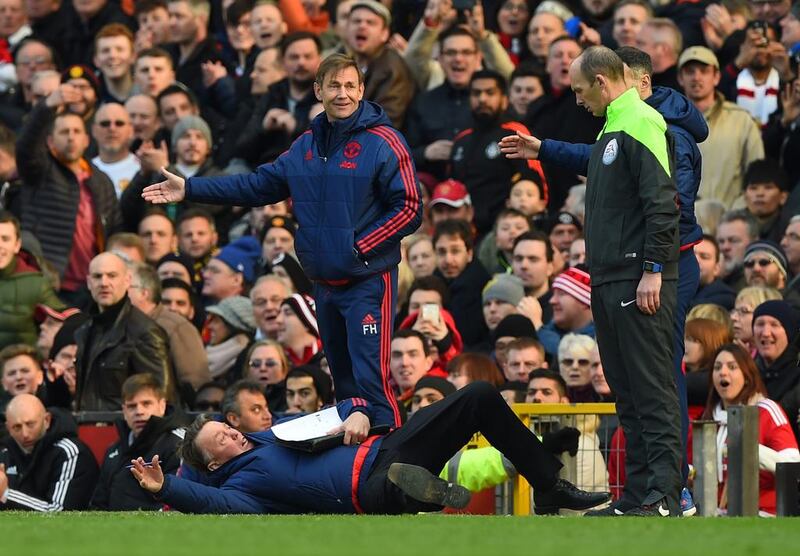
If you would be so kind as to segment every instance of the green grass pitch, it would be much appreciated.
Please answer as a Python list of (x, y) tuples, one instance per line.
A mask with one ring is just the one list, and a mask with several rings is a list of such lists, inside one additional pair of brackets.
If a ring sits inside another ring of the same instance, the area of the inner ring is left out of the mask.
[(582, 518), (425, 515), (392, 517), (386, 516), (192, 516), (175, 513), (69, 513), (45, 515), (32, 513), (0, 512), (0, 554), (9, 556), (130, 555), (157, 556), (245, 555), (254, 554), (266, 556), (323, 555), (427, 556), (440, 554), (494, 556), (526, 555), (603, 556), (649, 556), (664, 555), (675, 556), (754, 555), (787, 556), (800, 554), (800, 519), (712, 519), (690, 518), (685, 519), (633, 518), (590, 519)]

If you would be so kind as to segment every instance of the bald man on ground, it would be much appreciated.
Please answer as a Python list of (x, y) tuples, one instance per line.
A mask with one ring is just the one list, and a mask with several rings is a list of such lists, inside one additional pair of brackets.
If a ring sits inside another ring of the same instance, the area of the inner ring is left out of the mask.
[(77, 438), (77, 425), (70, 414), (55, 407), (48, 411), (37, 397), (29, 394), (22, 394), (15, 397), (8, 405), (6, 411), (6, 427), (10, 436), (0, 446), (0, 510), (26, 510), (47, 512), (86, 509), (97, 479), (98, 468), (90, 449)]
[(131, 275), (124, 260), (114, 253), (105, 252), (98, 255), (90, 262), (87, 285), (97, 309), (90, 312), (91, 319), (76, 330), (75, 336), (78, 349), (76, 360), (77, 377), (76, 408), (83, 411), (117, 411), (122, 403), (120, 395), (122, 384), (129, 376), (139, 373), (151, 373), (159, 379), (167, 392), (169, 401), (176, 402), (174, 372), (170, 362), (167, 337), (163, 329), (130, 302), (127, 291), (131, 284)]

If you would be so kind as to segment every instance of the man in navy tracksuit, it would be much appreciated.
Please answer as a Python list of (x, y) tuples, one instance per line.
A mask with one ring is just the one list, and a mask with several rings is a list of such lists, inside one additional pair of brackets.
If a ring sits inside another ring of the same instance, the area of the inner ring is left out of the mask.
[[(679, 223), (681, 250), (678, 267), (679, 274), (677, 303), (674, 324), (674, 366), (676, 383), (681, 410), (681, 421), (684, 456), (682, 471), (684, 487), (688, 476), (688, 465), (686, 459), (686, 449), (689, 421), (685, 379), (682, 367), (684, 351), (684, 330), (686, 313), (699, 285), (699, 267), (692, 248), (702, 240), (702, 230), (695, 217), (694, 205), (700, 183), (702, 158), (697, 143), (704, 141), (708, 135), (708, 127), (702, 114), (681, 94), (669, 88), (663, 87), (650, 88), (652, 66), (648, 54), (631, 47), (623, 47), (615, 51), (634, 74), (634, 81), (644, 101), (659, 112), (664, 117), (674, 143), (674, 170), (680, 205)], [(539, 160), (564, 166), (582, 175), (586, 176), (592, 145), (574, 144), (545, 139), (541, 143), (538, 154)]]
[(206, 473), (207, 481), (202, 484), (163, 474), (155, 456), (153, 466), (145, 467), (143, 459), (134, 460), (132, 473), (142, 487), (173, 508), (190, 513), (345, 513), (392, 514), (439, 510), (444, 506), (463, 507), (469, 502), (469, 491), (437, 477), (447, 461), (467, 443), (474, 433), (480, 432), (508, 458), (533, 487), (536, 513), (551, 513), (560, 508), (585, 509), (608, 501), (610, 493), (585, 493), (557, 476), (561, 463), (544, 448), (538, 439), (517, 417), (492, 385), (477, 381), (436, 403), (419, 410), (408, 423), (384, 436), (368, 436), (357, 432), (358, 424), (372, 416), (374, 408), (363, 399), (347, 399), (336, 405), (345, 435), (344, 444), (320, 453), (309, 453), (280, 445), (272, 431), (245, 435), (222, 423), (200, 416), (186, 432), (180, 454), (187, 464)]
[(422, 218), (422, 205), (413, 162), (404, 138), (390, 124), (381, 106), (362, 100), (364, 87), (363, 76), (352, 58), (334, 54), (321, 63), (313, 88), (326, 110), (312, 121), (310, 130), (302, 135), (273, 163), (261, 166), (252, 174), (184, 180), (162, 169), (167, 180), (144, 189), (143, 198), (154, 203), (178, 202), (185, 198), (202, 202), (223, 202), (243, 206), (264, 206), (292, 197), (294, 213), (299, 225), (294, 246), (305, 273), (315, 282), (315, 301), (320, 334), (339, 398), (363, 397), (376, 407), (374, 424), (400, 425), (400, 413), (389, 382), (389, 351), (396, 301), (400, 240), (417, 229)]

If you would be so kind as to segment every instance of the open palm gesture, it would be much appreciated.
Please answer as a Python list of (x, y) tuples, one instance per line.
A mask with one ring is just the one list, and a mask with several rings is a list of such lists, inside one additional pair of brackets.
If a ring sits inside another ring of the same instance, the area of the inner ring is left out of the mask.
[(163, 486), (164, 480), (164, 475), (159, 463), (159, 455), (154, 455), (152, 462), (152, 466), (147, 466), (141, 457), (131, 461), (132, 465), (131, 471), (140, 486), (151, 493), (156, 493), (160, 491)]
[(538, 159), (542, 141), (533, 136), (521, 133), (518, 131), (513, 135), (503, 137), (499, 143), (501, 152), (509, 159)]
[(146, 201), (155, 204), (162, 204), (182, 201), (185, 196), (185, 179), (168, 171), (163, 167), (159, 170), (167, 179), (144, 188), (142, 192), (142, 198)]

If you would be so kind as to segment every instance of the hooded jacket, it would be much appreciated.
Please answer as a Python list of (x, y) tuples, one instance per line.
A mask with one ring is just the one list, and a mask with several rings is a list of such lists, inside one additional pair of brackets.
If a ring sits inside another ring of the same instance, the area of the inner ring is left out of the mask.
[[(181, 512), (206, 514), (329, 513), (362, 513), (358, 500), (378, 453), (383, 436), (372, 436), (360, 445), (339, 446), (320, 453), (310, 453), (285, 447), (279, 444), (273, 432), (269, 431), (245, 435), (255, 445), (252, 449), (234, 458), (207, 475), (208, 486), (165, 474), (163, 487), (156, 497)], [(355, 411), (365, 412), (372, 420), (372, 408), (364, 399), (353, 398), (337, 403), (337, 409), (342, 421)]]
[(153, 457), (158, 454), (161, 468), (165, 474), (175, 474), (180, 466), (180, 458), (177, 451), (179, 442), (183, 439), (184, 431), (179, 426), (181, 421), (173, 414), (162, 417), (152, 416), (139, 435), (133, 439), (130, 428), (123, 419), (115, 423), (120, 439), (107, 449), (100, 471), (100, 476), (90, 504), (92, 509), (112, 511), (157, 510), (163, 505), (154, 501), (152, 497), (141, 488), (127, 467), (132, 459), (142, 457), (146, 461), (152, 461)]
[(35, 345), (38, 336), (34, 318), (34, 311), (37, 305), (41, 304), (60, 311), (65, 306), (57, 297), (50, 284), (42, 272), (36, 259), (27, 251), (21, 250), (5, 268), (0, 269), (0, 346), (21, 343)]
[(11, 437), (5, 440), (5, 445), (0, 445), (0, 463), (5, 464), (9, 485), (6, 503), (0, 502), (0, 510), (29, 510), (46, 512), (68, 510), (81, 510), (87, 508), (97, 477), (97, 464), (91, 450), (77, 438), (77, 426), (72, 416), (65, 411), (50, 407), (51, 422), (47, 431), (35, 446), (31, 454), (25, 454)]
[[(704, 141), (708, 136), (708, 126), (701, 112), (682, 94), (672, 89), (664, 87), (654, 87), (652, 95), (644, 101), (661, 114), (674, 141), (674, 176), (680, 200), (680, 217), (679, 222), (681, 251), (685, 250), (702, 241), (702, 230), (696, 219), (694, 206), (701, 180), (702, 157), (697, 144)], [(565, 166), (582, 175), (587, 174), (592, 145), (574, 144), (546, 139), (542, 143), (539, 155), (539, 160)]]
[(313, 119), (310, 130), (305, 132), (274, 163), (262, 165), (250, 174), (203, 178), (193, 177), (186, 182), (186, 198), (194, 201), (256, 207), (279, 202), (291, 196), (295, 215), (299, 226), (295, 241), (296, 254), (309, 278), (337, 285), (383, 272), (400, 262), (400, 239), (418, 229), (422, 216), (421, 195), (409, 149), (403, 137), (393, 128), (379, 105), (364, 100), (352, 116), (330, 123), (324, 112)]

